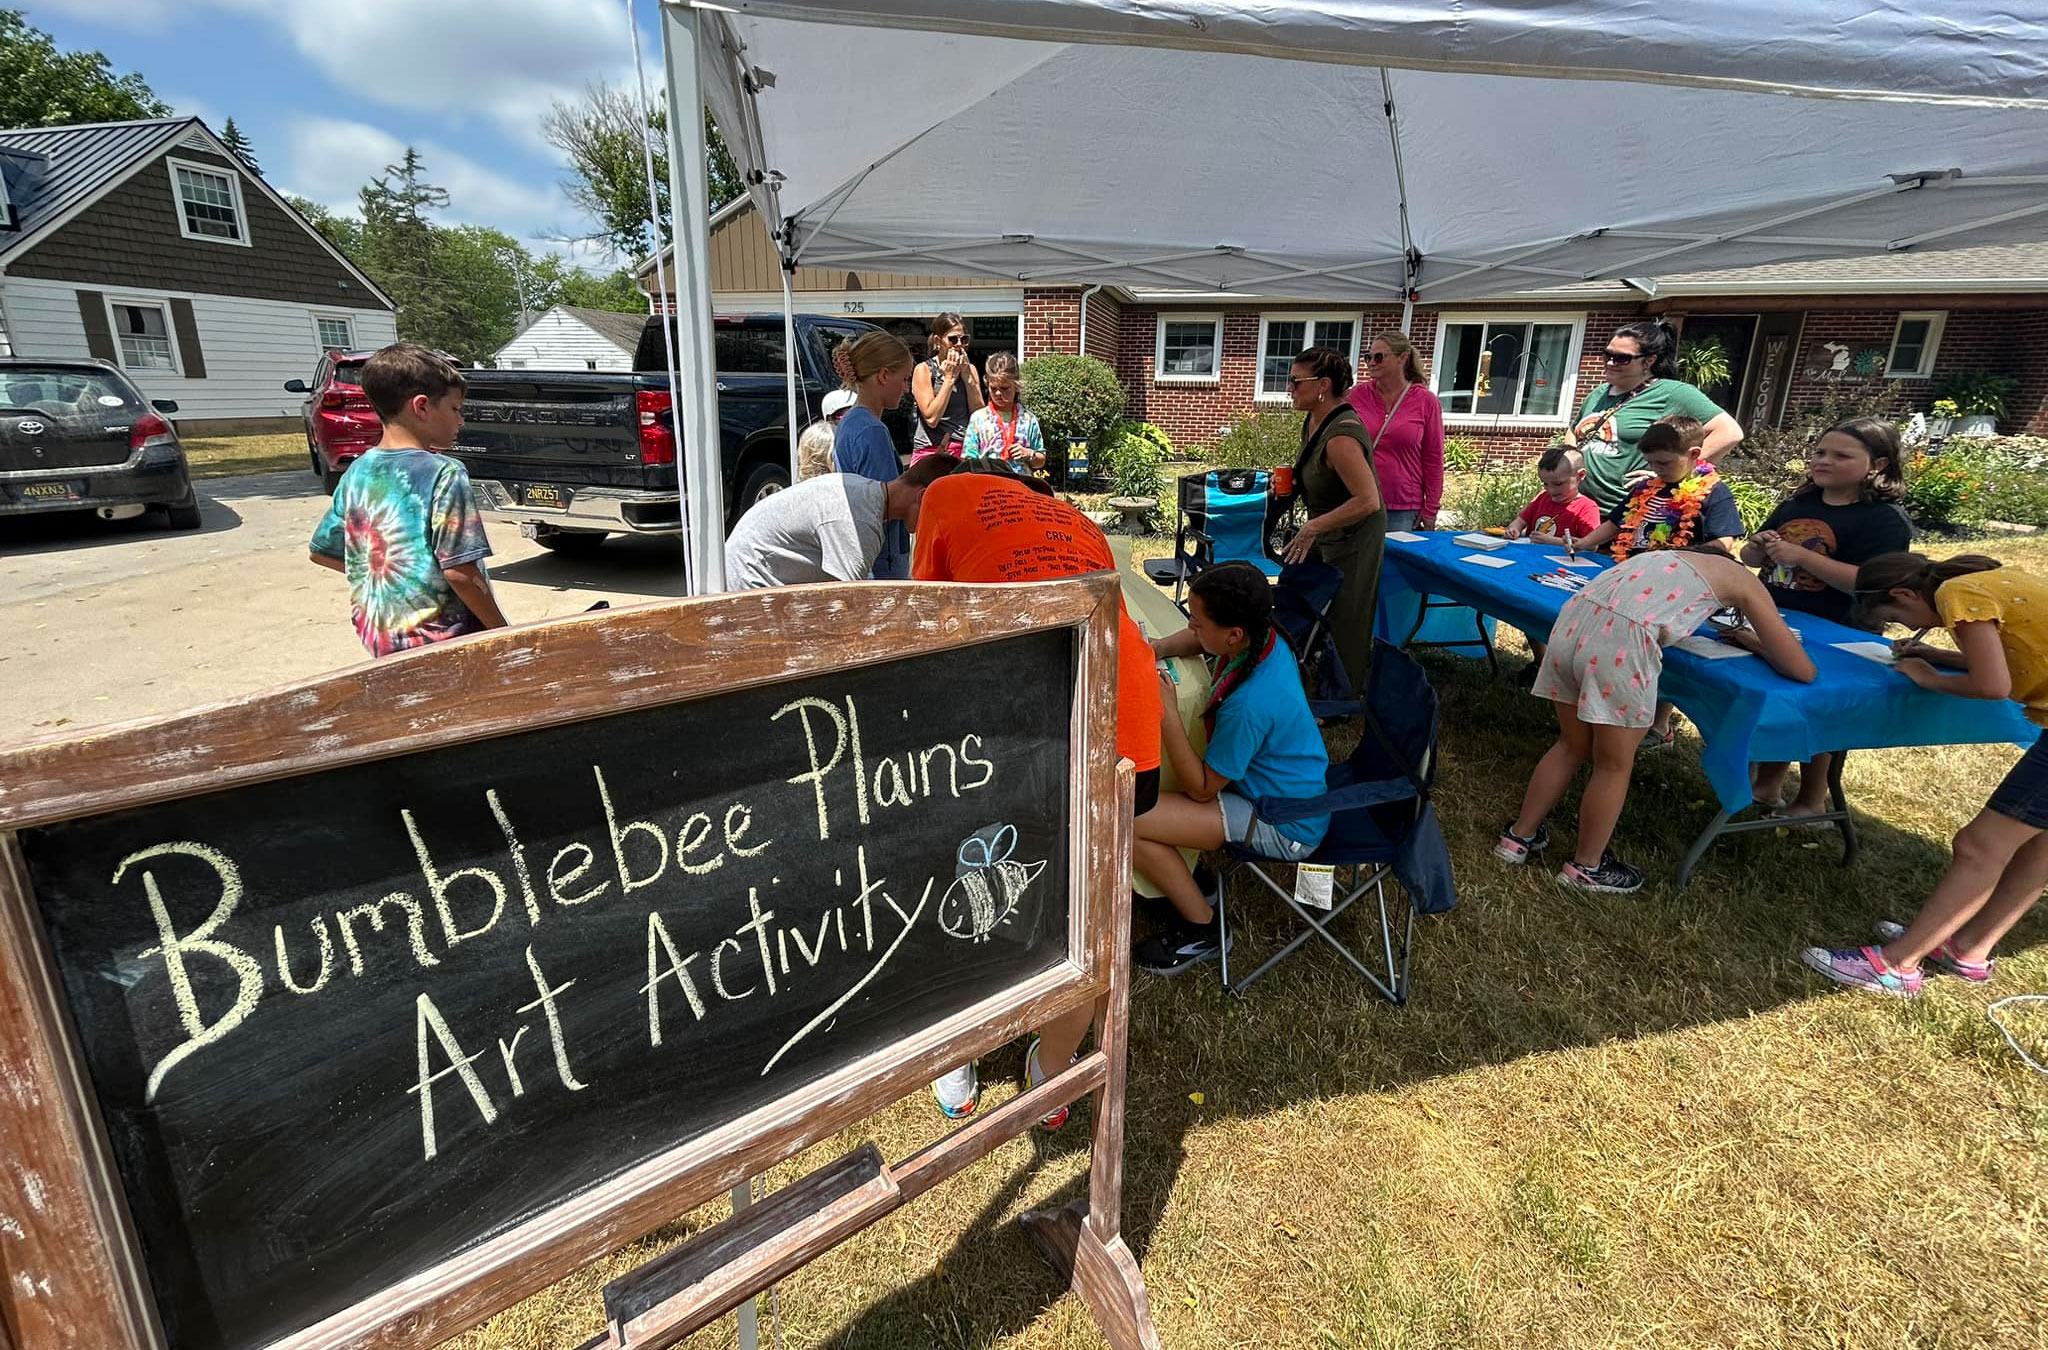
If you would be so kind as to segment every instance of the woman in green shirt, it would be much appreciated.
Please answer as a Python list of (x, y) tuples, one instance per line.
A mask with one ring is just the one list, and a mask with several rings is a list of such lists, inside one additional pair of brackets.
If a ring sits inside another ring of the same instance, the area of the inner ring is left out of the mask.
[(1649, 472), (1636, 445), (1649, 425), (1673, 413), (1693, 416), (1705, 425), (1706, 439), (1700, 457), (1709, 462), (1741, 442), (1745, 434), (1738, 421), (1695, 387), (1676, 377), (1677, 331), (1667, 320), (1651, 319), (1623, 326), (1608, 340), (1603, 357), (1608, 381), (1585, 397), (1573, 426), (1562, 441), (1581, 450), (1586, 468), (1585, 489), (1606, 513), (1624, 501), (1631, 481)]

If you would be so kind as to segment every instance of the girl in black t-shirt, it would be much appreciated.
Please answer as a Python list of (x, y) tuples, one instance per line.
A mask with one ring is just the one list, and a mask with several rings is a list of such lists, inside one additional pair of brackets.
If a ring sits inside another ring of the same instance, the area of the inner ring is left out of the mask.
[[(1807, 479), (1743, 546), (1741, 560), (1759, 568), (1762, 581), (1781, 609), (1802, 611), (1844, 623), (1849, 622), (1857, 567), (1878, 555), (1910, 548), (1912, 528), (1899, 503), (1904, 495), (1901, 448), (1896, 427), (1883, 419), (1865, 417), (1842, 422), (1821, 435), (1810, 454)], [(1797, 797), (1788, 805), (1780, 801), (1788, 764), (1760, 763), (1755, 766), (1754, 793), (1759, 802), (1795, 817), (1825, 812), (1831, 754), (1821, 754), (1804, 766)]]

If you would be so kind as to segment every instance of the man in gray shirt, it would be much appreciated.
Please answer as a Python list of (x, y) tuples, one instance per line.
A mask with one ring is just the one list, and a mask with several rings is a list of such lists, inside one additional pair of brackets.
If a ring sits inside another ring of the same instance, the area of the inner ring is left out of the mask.
[(885, 520), (900, 520), (914, 533), (925, 487), (956, 469), (960, 461), (950, 456), (931, 455), (913, 465), (896, 479), (886, 483), (859, 475), (834, 473), (817, 476), (760, 500), (742, 516), (728, 537), (725, 553), (726, 585), (734, 590), (820, 582), (866, 580), (880, 548)]

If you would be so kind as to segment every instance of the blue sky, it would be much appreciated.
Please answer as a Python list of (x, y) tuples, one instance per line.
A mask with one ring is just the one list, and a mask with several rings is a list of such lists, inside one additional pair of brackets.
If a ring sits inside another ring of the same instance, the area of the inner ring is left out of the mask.
[[(564, 167), (539, 136), (538, 119), (555, 98), (576, 96), (591, 80), (631, 81), (634, 66), (624, 0), (11, 0), (63, 47), (101, 49), (118, 71), (137, 71), (180, 112), (204, 117), (217, 133), (229, 114), (250, 138), (267, 179), (277, 188), (352, 212), (357, 188), (412, 143), (424, 154), (429, 177), (451, 192), (445, 222), (495, 225), (536, 248), (567, 252), (589, 266), (606, 266), (598, 256), (549, 242), (549, 237), (589, 229), (559, 188)], [(662, 85), (652, 0), (637, 0), (651, 92)]]

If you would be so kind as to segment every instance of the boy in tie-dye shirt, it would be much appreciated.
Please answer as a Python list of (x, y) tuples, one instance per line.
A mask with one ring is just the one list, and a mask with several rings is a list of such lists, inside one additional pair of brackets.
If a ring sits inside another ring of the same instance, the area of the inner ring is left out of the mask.
[(461, 428), (465, 382), (450, 362), (415, 344), (395, 344), (376, 353), (364, 366), (360, 383), (386, 427), (380, 444), (357, 459), (344, 474), (310, 543), (311, 561), (347, 575), (354, 629), (374, 657), (504, 625), (483, 561), (491, 551), (464, 466), (435, 450), (452, 444)]

